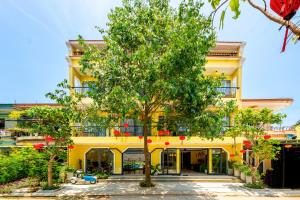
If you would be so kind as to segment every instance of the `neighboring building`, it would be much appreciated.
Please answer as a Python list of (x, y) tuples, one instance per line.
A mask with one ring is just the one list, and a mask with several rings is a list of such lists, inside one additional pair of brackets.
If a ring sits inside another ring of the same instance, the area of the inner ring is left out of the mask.
[[(74, 144), (74, 149), (69, 150), (69, 164), (77, 169), (80, 168), (87, 172), (97, 170), (108, 171), (114, 174), (143, 174), (143, 169), (142, 165), (144, 161), (143, 150), (143, 143), (138, 136), (143, 134), (142, 130), (138, 122), (132, 119), (128, 119), (129, 128), (125, 131), (131, 133), (131, 137), (115, 137), (112, 130), (105, 130), (95, 127), (86, 127), (86, 130), (76, 137), (73, 137)], [(151, 136), (152, 142), (149, 146), (152, 165), (160, 165), (163, 174), (180, 174), (184, 175), (205, 173), (206, 174), (225, 174), (227, 171), (227, 163), (230, 154), (234, 154), (233, 143), (233, 139), (226, 137), (222, 140), (216, 139), (212, 141), (197, 137), (192, 137), (181, 142), (178, 137), (178, 132), (172, 133), (172, 136), (166, 137), (159, 137), (156, 129), (151, 129)], [(265, 107), (275, 110), (284, 108), (292, 104), (293, 100), (288, 98), (280, 99), (242, 99), (242, 72), (244, 59), (243, 56), (243, 49), (245, 45), (243, 42), (217, 42), (216, 47), (211, 50), (207, 58), (206, 71), (206, 75), (213, 75), (224, 74), (226, 78), (223, 83), (223, 87), (218, 89), (224, 93), (224, 99), (235, 99), (239, 108), (243, 108), (247, 107), (259, 109)], [(69, 49), (69, 54), (67, 59), (69, 64), (69, 84), (78, 91), (85, 90), (86, 82), (94, 79), (80, 72), (80, 68), (79, 61), (82, 54), (82, 50), (77, 40), (71, 40), (66, 43)], [(98, 40), (86, 40), (87, 44), (95, 45), (100, 48), (105, 45), (104, 41)], [(275, 130), (270, 127), (269, 134), (284, 134), (277, 137), (282, 137), (286, 138), (286, 130)], [(237, 138), (237, 145), (238, 149), (243, 149), (243, 138)], [(265, 169), (270, 167), (270, 163), (265, 163)], [(164, 141), (168, 141), (171, 143), (166, 147)], [(155, 117), (158, 121), (160, 117), (158, 113)], [(228, 117), (228, 127), (231, 120)]]
[(44, 142), (44, 137), (37, 134), (31, 134), (24, 132), (20, 129), (17, 128), (18, 121), (9, 118), (9, 114), (13, 111), (18, 111), (26, 109), (35, 106), (59, 106), (58, 104), (46, 103), (30, 103), (28, 104), (0, 104), (0, 151), (4, 149), (8, 149), (12, 147), (28, 146), (32, 146), (33, 144), (38, 143)]

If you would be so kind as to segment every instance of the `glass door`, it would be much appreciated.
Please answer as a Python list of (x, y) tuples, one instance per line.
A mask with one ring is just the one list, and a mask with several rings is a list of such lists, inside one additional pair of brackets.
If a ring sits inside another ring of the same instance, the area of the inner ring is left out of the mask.
[(176, 174), (177, 172), (176, 166), (177, 156), (176, 149), (166, 149), (166, 150), (162, 152), (162, 157), (161, 155), (162, 162), (161, 160), (162, 166), (162, 173), (165, 174)]
[(226, 162), (227, 158), (227, 154), (223, 149), (219, 149), (219, 148), (217, 149), (212, 149), (212, 172), (210, 173), (217, 174), (225, 174), (226, 172), (227, 167)]

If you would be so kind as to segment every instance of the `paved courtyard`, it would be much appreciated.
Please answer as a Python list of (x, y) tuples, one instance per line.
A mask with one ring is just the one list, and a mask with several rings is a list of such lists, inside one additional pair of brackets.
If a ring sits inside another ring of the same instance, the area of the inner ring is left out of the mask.
[(94, 185), (77, 185), (67, 184), (63, 185), (61, 189), (54, 191), (39, 191), (31, 194), (13, 193), (8, 197), (0, 196), (0, 199), (8, 198), (9, 199), (89, 199), (133, 199), (191, 199), (216, 200), (225, 199), (223, 200), (231, 199), (236, 200), (240, 199), (253, 200), (263, 199), (268, 200), (273, 200), (296, 199), (300, 199), (300, 190), (282, 189), (252, 189), (244, 188), (242, 183), (230, 183), (208, 182), (162, 182), (156, 183), (156, 187), (152, 188), (140, 188), (137, 182), (101, 182)]

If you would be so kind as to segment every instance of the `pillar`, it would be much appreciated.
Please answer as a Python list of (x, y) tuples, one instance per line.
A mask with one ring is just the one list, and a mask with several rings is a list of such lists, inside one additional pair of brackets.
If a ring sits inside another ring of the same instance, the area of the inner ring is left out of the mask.
[(180, 174), (181, 172), (181, 153), (180, 149), (176, 149), (176, 155), (177, 153), (176, 159), (177, 157), (176, 162), (176, 170), (177, 174)]
[(213, 165), (212, 160), (212, 150), (210, 147), (208, 150), (208, 172), (209, 174), (212, 173), (212, 163)]

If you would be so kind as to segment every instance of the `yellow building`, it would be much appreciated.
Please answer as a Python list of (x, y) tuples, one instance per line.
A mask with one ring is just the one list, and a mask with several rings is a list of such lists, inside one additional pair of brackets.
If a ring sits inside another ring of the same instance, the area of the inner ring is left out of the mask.
[[(144, 158), (143, 153), (143, 140), (138, 136), (143, 134), (138, 122), (129, 118), (126, 122), (130, 125), (126, 131), (131, 133), (131, 137), (116, 137), (111, 130), (102, 130), (95, 127), (91, 127), (78, 136), (72, 138), (74, 142), (74, 149), (69, 150), (68, 162), (70, 166), (89, 172), (96, 170), (108, 171), (114, 174), (142, 174)], [(180, 174), (184, 175), (205, 173), (206, 174), (223, 174), (227, 173), (227, 162), (230, 158), (230, 154), (234, 153), (232, 138), (216, 139), (212, 141), (198, 137), (193, 137), (180, 140), (177, 134), (172, 132), (171, 136), (158, 136), (156, 130), (152, 130), (152, 133), (150, 137), (152, 141), (149, 145), (149, 152), (151, 156), (151, 164), (160, 166), (163, 174)], [(258, 109), (263, 107), (267, 107), (276, 110), (286, 107), (292, 103), (293, 99), (242, 99), (242, 72), (244, 59), (243, 54), (244, 42), (217, 42), (216, 47), (210, 51), (206, 68), (206, 75), (218, 75), (225, 74), (225, 79), (223, 82), (223, 87), (219, 88), (224, 94), (224, 100), (231, 99), (235, 99), (239, 108), (249, 107)], [(71, 40), (66, 43), (69, 49), (69, 54), (67, 58), (69, 65), (69, 84), (77, 90), (84, 90), (86, 85), (86, 81), (91, 81), (92, 78), (81, 73), (80, 68), (79, 61), (82, 54), (82, 50), (77, 40)], [(105, 45), (104, 41), (98, 40), (87, 40), (86, 43), (98, 46), (100, 48)], [(243, 148), (243, 138), (237, 138), (237, 147), (239, 150)], [(154, 116), (159, 120), (160, 115)], [(228, 119), (228, 126), (230, 126), (230, 119)], [(274, 131), (270, 127), (271, 135)], [(165, 143), (168, 140), (169, 144)]]

